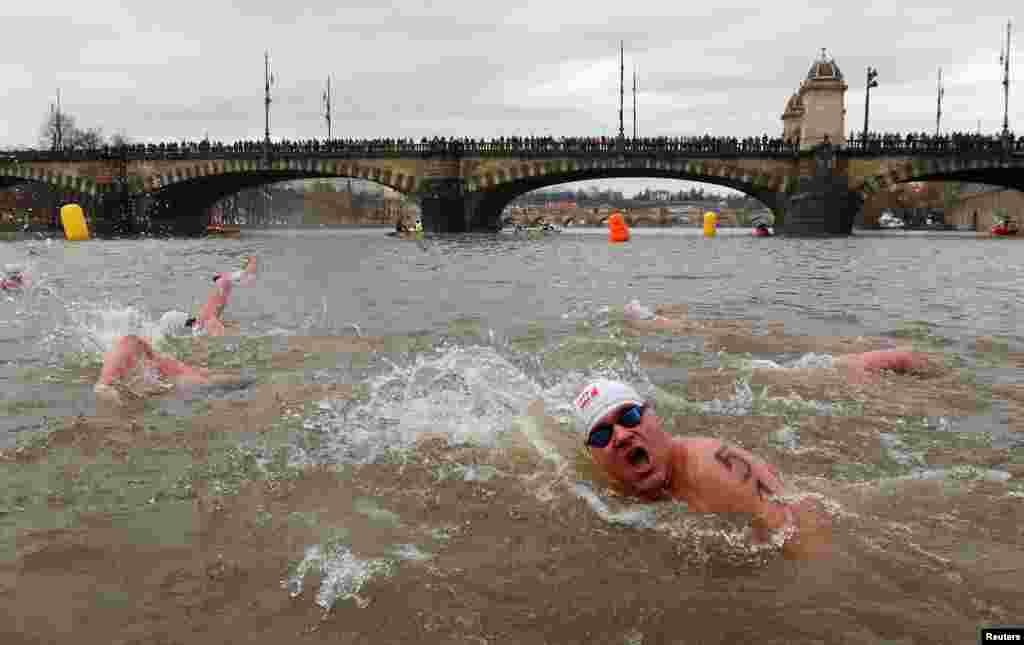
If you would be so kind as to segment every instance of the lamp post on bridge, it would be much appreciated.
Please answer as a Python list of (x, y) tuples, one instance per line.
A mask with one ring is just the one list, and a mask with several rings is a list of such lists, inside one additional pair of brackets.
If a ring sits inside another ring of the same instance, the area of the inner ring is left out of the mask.
[(327, 127), (327, 140), (331, 141), (332, 137), (331, 122), (332, 117), (331, 102), (332, 95), (331, 94), (331, 77), (328, 75), (327, 82), (327, 87), (322, 98), (325, 110), (324, 115)]
[(868, 132), (869, 106), (870, 98), (870, 89), (879, 85), (876, 79), (878, 73), (876, 69), (869, 66), (867, 69), (867, 76), (865, 100), (864, 126), (863, 131), (863, 145), (865, 149), (867, 148)]
[(269, 113), (271, 101), (270, 88), (274, 81), (274, 77), (269, 70), (269, 52), (265, 51), (265, 124), (264, 154), (265, 160), (269, 161), (270, 155)]
[(1008, 100), (1009, 78), (1010, 40), (1011, 22), (1008, 20), (1007, 27), (1006, 47), (1005, 52), (1001, 52), (1000, 61), (1003, 65), (1003, 78), (1002, 83), (1004, 90), (1004, 119), (1003, 124), (1002, 137), (1005, 141), (1009, 139), (1008, 116)]

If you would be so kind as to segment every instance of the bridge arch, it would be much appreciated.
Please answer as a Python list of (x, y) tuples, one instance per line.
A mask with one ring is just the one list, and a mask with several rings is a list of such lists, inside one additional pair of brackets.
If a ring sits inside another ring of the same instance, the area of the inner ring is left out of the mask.
[(584, 167), (563, 165), (550, 167), (543, 173), (536, 166), (545, 163), (536, 161), (536, 165), (524, 164), (526, 169), (500, 170), (490, 174), (476, 177), (467, 186), (470, 214), (477, 225), (492, 228), (500, 224), (500, 214), (509, 203), (517, 197), (531, 191), (559, 184), (598, 179), (637, 178), (671, 179), (713, 184), (729, 188), (756, 198), (773, 211), (777, 221), (782, 222), (787, 191), (791, 190), (794, 182), (785, 176), (770, 174), (748, 174), (737, 168), (720, 167), (720, 172), (709, 173), (707, 167), (687, 164), (680, 168), (662, 168), (645, 165), (631, 166), (607, 165)]
[(399, 172), (385, 163), (379, 163), (374, 160), (298, 158), (276, 159), (266, 166), (258, 158), (199, 160), (176, 163), (167, 167), (162, 173), (149, 176), (146, 181), (146, 190), (157, 190), (203, 178), (227, 176), (272, 176), (274, 182), (295, 179), (348, 178), (372, 181), (402, 193), (409, 193), (417, 189), (420, 179), (415, 173)]
[(103, 193), (106, 187), (102, 184), (98, 184), (93, 178), (86, 176), (74, 175), (57, 171), (50, 167), (14, 163), (0, 165), (0, 190), (5, 188), (28, 182), (45, 184), (55, 191), (72, 193), (78, 195), (87, 195), (96, 196)]
[(416, 176), (393, 172), (389, 169), (367, 164), (351, 163), (328, 164), (315, 160), (282, 160), (275, 162), (268, 168), (262, 168), (255, 160), (239, 160), (235, 162), (210, 162), (178, 168), (171, 172), (152, 178), (145, 195), (149, 220), (158, 232), (191, 235), (202, 234), (208, 224), (208, 209), (224, 198), (244, 190), (286, 181), (320, 179), (360, 179), (373, 182), (403, 194), (410, 194), (417, 187), (419, 180)]
[(861, 197), (866, 199), (873, 194), (890, 188), (896, 184), (917, 181), (956, 181), (989, 184), (1024, 191), (1024, 158), (1016, 157), (1008, 159), (976, 158), (927, 158), (908, 159), (898, 163), (892, 163), (882, 172), (867, 175), (850, 188), (860, 192)]
[(61, 206), (72, 203), (81, 205), (90, 219), (92, 230), (108, 233), (118, 226), (118, 222), (112, 222), (109, 213), (103, 212), (102, 191), (83, 191), (68, 187), (75, 185), (65, 181), (47, 181), (40, 179), (32, 179), (11, 175), (0, 176), (0, 192), (23, 187), (31, 194), (29, 205), (34, 214), (32, 218), (38, 222), (44, 214), (47, 228), (51, 230), (60, 230), (61, 226), (59, 214)]

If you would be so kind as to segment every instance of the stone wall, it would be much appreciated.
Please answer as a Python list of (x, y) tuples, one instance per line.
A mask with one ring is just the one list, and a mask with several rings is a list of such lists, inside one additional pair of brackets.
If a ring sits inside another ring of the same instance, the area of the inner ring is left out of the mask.
[(1018, 226), (1024, 228), (1024, 192), (1007, 189), (962, 196), (959, 204), (947, 218), (947, 223), (952, 224), (958, 228), (972, 230), (987, 231), (995, 224), (995, 210), (999, 208), (1006, 209), (1009, 216), (1014, 219)]
[(394, 227), (400, 217), (410, 225), (415, 218), (413, 209), (403, 207), (399, 200), (384, 200), (379, 207), (358, 207), (353, 205), (352, 195), (346, 191), (334, 192), (311, 192), (305, 192), (303, 222), (307, 225), (385, 226)]

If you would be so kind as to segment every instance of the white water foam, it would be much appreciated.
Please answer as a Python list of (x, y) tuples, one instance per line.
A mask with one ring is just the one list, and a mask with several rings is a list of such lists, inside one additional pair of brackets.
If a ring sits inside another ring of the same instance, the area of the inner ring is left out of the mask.
[(523, 373), (492, 349), (484, 347), (448, 347), (433, 355), (417, 355), (414, 362), (407, 366), (394, 365), (392, 370), (371, 380), (367, 400), (361, 402), (324, 400), (319, 403), (319, 413), (306, 420), (305, 429), (323, 433), (323, 447), (318, 455), (308, 455), (314, 460), (325, 459), (330, 462), (371, 463), (389, 451), (413, 448), (418, 439), (427, 434), (446, 436), (450, 445), (474, 444), (487, 447), (496, 447), (498, 437), (511, 427), (513, 418), (522, 413), (531, 402), (541, 398), (541, 389)]
[(101, 355), (111, 350), (118, 338), (128, 335), (136, 335), (150, 338), (156, 347), (164, 337), (165, 331), (159, 325), (159, 315), (155, 316), (134, 306), (125, 306), (113, 300), (102, 302), (70, 302), (64, 304), (63, 320), (59, 322), (54, 330), (40, 341), (46, 346), (59, 346), (55, 341), (66, 341), (72, 351), (77, 351), (89, 354)]
[(303, 559), (296, 568), (295, 572), (280, 584), (294, 598), (301, 594), (304, 587), (304, 578), (307, 572), (315, 571), (321, 574), (322, 578), (316, 598), (317, 605), (326, 610), (332, 608), (339, 599), (355, 598), (367, 581), (376, 576), (387, 576), (393, 571), (394, 562), (388, 559), (362, 560), (356, 557), (346, 545), (336, 544), (325, 550), (319, 545), (314, 545), (307, 548)]
[(127, 335), (151, 336), (155, 342), (162, 337), (156, 320), (146, 312), (131, 306), (126, 307), (114, 302), (100, 303), (69, 303), (67, 311), (71, 324), (71, 330), (80, 341), (82, 351), (103, 353), (112, 349), (117, 339)]

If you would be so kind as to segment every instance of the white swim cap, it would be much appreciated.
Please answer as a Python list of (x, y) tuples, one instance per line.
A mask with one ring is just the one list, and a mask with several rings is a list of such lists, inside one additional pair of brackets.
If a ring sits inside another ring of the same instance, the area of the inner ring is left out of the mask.
[(159, 320), (158, 325), (159, 332), (164, 336), (168, 336), (185, 335), (191, 333), (191, 329), (186, 327), (186, 323), (191, 316), (184, 312), (171, 310), (165, 313)]
[(574, 401), (573, 406), (579, 431), (586, 437), (599, 420), (612, 411), (627, 404), (643, 405), (644, 401), (637, 391), (632, 387), (624, 383), (603, 379), (591, 383), (584, 387)]

